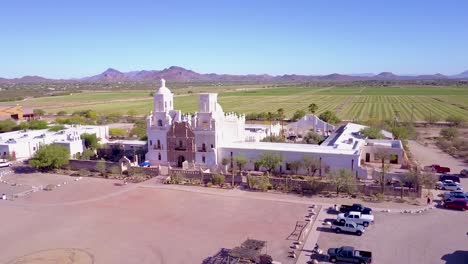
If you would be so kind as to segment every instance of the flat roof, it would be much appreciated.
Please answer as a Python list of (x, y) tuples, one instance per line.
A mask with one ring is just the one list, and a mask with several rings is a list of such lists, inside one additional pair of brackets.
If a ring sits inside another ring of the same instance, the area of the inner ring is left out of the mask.
[(105, 126), (101, 126), (81, 125), (76, 126), (66, 125), (64, 130), (56, 131), (50, 131), (49, 129), (31, 130), (22, 130), (0, 133), (0, 144), (13, 144), (17, 143), (26, 142), (42, 141), (46, 138), (48, 142), (69, 142), (68, 137), (71, 133), (77, 132), (80, 134), (90, 132), (95, 132), (92, 130), (98, 129)]
[(223, 148), (229, 148), (251, 150), (263, 150), (291, 152), (314, 153), (337, 154), (350, 155), (354, 155), (359, 154), (359, 149), (342, 149), (336, 148), (332, 146), (325, 146), (308, 144), (288, 143), (262, 142), (235, 142), (231, 143), (223, 144)]
[(146, 141), (136, 140), (112, 140), (114, 141), (110, 141), (106, 144), (115, 144), (132, 145), (146, 145), (147, 143)]

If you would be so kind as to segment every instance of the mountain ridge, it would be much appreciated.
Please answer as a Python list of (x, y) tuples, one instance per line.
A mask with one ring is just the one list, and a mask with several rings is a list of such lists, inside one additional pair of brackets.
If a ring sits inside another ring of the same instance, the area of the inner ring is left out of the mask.
[(280, 75), (258, 74), (237, 74), (200, 73), (178, 66), (172, 66), (161, 70), (145, 70), (122, 72), (113, 68), (109, 68), (99, 74), (78, 79), (49, 79), (39, 76), (24, 76), (20, 78), (9, 79), (0, 77), (0, 83), (29, 83), (52, 82), (66, 81), (87, 82), (102, 82), (106, 83), (134, 81), (145, 82), (157, 81), (162, 78), (172, 82), (213, 82), (242, 81), (246, 82), (250, 81), (259, 82), (296, 82), (319, 81), (333, 81), (340, 82), (344, 81), (387, 80), (432, 80), (455, 79), (468, 79), (468, 70), (456, 75), (449, 76), (438, 73), (412, 76), (413, 75), (397, 75), (391, 72), (382, 72), (378, 74), (367, 73), (365, 74), (346, 74), (334, 73), (326, 75), (306, 75), (288, 74)]

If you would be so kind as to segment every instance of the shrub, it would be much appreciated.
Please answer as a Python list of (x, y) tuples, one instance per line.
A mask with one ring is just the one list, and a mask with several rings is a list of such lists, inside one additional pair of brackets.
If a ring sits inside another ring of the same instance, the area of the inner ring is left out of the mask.
[(89, 171), (85, 169), (80, 169), (78, 172), (79, 175), (82, 176), (88, 176), (89, 175)]
[(33, 158), (28, 163), (33, 167), (44, 171), (54, 169), (60, 168), (68, 164), (70, 155), (68, 149), (62, 146), (52, 144), (50, 145), (41, 146), (38, 151), (34, 154)]
[(216, 185), (222, 186), (224, 184), (225, 180), (225, 176), (221, 174), (214, 174), (212, 178), (212, 182), (215, 186)]
[(319, 144), (324, 140), (323, 136), (320, 135), (314, 132), (310, 131), (303, 137), (303, 143), (310, 144)]
[(172, 184), (181, 184), (183, 183), (183, 179), (182, 175), (181, 175), (179, 173), (172, 175), (170, 178), (170, 179), (169, 183)]
[(465, 121), (463, 117), (454, 115), (451, 115), (446, 118), (446, 121), (451, 123), (456, 126), (458, 126), (464, 122)]
[(58, 131), (65, 129), (65, 126), (63, 125), (52, 125), (54, 126), (50, 126), (48, 130), (51, 131), (57, 132)]
[(457, 129), (453, 127), (448, 127), (450, 128), (445, 128), (441, 129), (440, 133), (440, 137), (441, 136), (447, 140), (451, 141), (459, 135), (459, 133)]

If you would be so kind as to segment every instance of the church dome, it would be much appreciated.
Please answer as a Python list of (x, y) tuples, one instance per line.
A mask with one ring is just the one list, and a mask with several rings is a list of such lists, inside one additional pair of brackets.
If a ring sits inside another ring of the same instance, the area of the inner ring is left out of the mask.
[(172, 94), (172, 93), (165, 85), (165, 80), (163, 79), (161, 79), (161, 87), (158, 89), (157, 94)]

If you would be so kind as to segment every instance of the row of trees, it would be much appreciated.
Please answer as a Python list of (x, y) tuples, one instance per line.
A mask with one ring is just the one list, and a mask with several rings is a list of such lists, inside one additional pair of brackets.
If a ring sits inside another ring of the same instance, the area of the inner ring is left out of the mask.
[(45, 129), (48, 127), (48, 123), (46, 121), (40, 120), (33, 120), (22, 122), (18, 124), (12, 120), (1, 120), (0, 123), (0, 133), (13, 131), (22, 130), (28, 130), (26, 129), (33, 130)]

